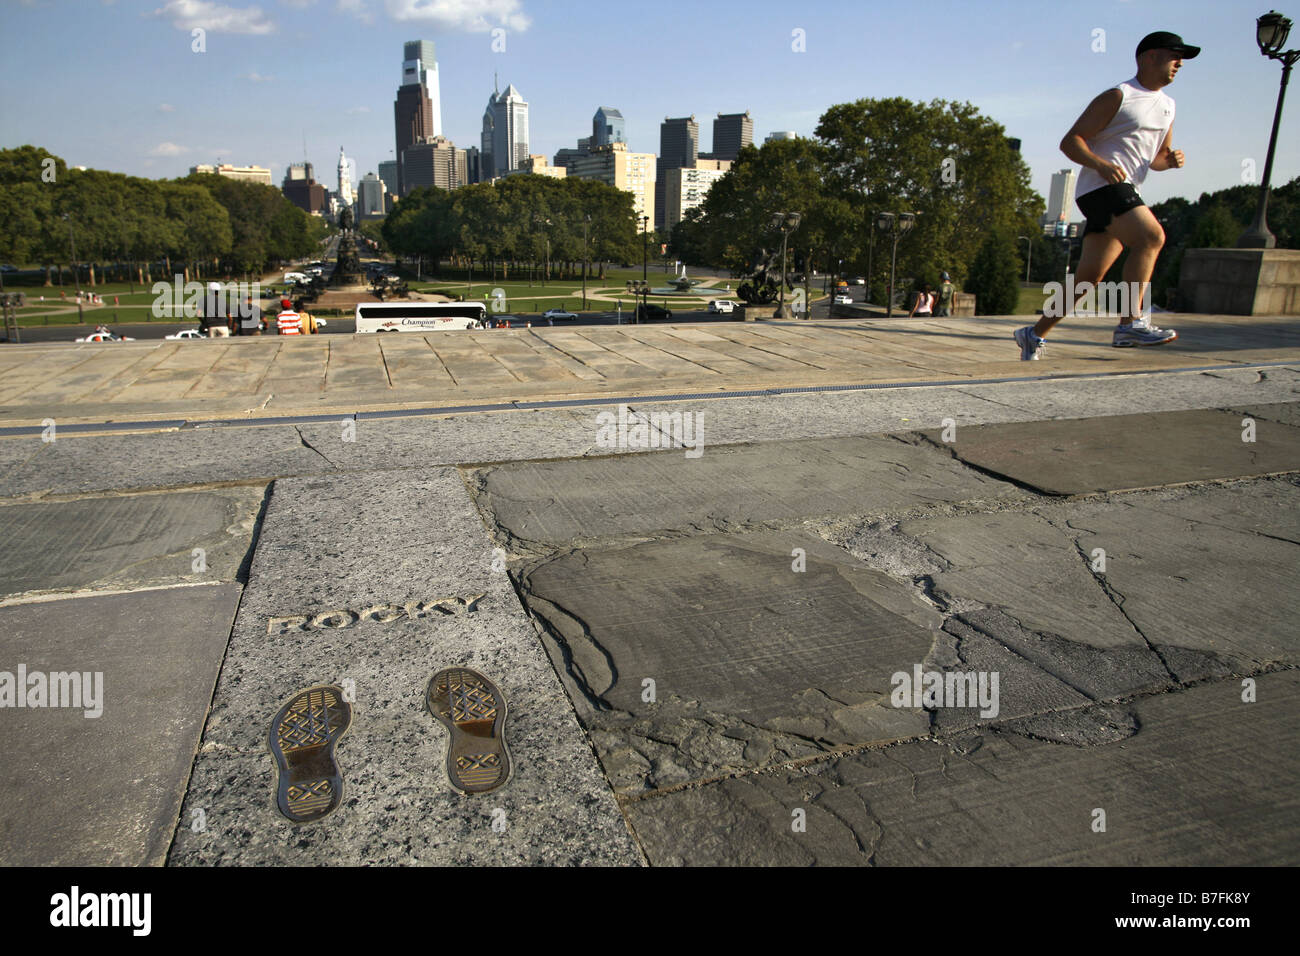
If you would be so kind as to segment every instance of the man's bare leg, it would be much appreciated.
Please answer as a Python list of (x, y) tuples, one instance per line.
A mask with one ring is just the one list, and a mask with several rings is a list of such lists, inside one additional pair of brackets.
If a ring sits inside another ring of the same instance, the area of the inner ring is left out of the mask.
[(1142, 307), (1158, 256), (1165, 242), (1165, 231), (1147, 206), (1139, 206), (1115, 218), (1107, 230), (1107, 234), (1116, 237), (1129, 251), (1122, 273), (1123, 280), (1135, 294), (1129, 297), (1130, 315), (1121, 317), (1119, 325), (1127, 325), (1142, 315)]
[[(1111, 235), (1109, 229), (1104, 233), (1087, 233), (1083, 240), (1080, 261), (1075, 272), (1076, 294), (1075, 301), (1066, 313), (1072, 313), (1090, 289), (1094, 289), (1117, 259), (1123, 248), (1121, 240)], [(1050, 316), (1043, 314), (1033, 328), (1035, 336), (1042, 338), (1065, 316)]]

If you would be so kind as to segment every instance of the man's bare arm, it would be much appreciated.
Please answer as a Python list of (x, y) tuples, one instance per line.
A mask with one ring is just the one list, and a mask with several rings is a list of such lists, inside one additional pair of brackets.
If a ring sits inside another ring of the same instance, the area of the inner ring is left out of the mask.
[(1160, 149), (1150, 165), (1152, 171), (1162, 171), (1170, 169), (1181, 168), (1184, 164), (1184, 153), (1180, 150), (1172, 149), (1172, 124)]
[(1061, 150), (1074, 162), (1098, 172), (1106, 182), (1112, 184), (1125, 181), (1126, 176), (1122, 169), (1096, 155), (1087, 145), (1087, 140), (1101, 133), (1116, 115), (1122, 103), (1123, 95), (1119, 89), (1111, 89), (1097, 96), (1089, 105), (1060, 143)]

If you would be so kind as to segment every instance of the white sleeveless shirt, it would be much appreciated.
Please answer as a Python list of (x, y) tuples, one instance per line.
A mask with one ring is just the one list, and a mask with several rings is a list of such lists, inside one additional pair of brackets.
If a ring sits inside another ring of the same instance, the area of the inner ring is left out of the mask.
[[(1114, 87), (1120, 90), (1123, 98), (1118, 111), (1107, 127), (1086, 144), (1094, 153), (1124, 170), (1127, 182), (1140, 189), (1152, 162), (1156, 157), (1174, 120), (1175, 105), (1173, 99), (1162, 91), (1144, 88), (1135, 77)], [(1081, 196), (1108, 185), (1099, 173), (1088, 167), (1083, 167), (1077, 181), (1076, 194)]]

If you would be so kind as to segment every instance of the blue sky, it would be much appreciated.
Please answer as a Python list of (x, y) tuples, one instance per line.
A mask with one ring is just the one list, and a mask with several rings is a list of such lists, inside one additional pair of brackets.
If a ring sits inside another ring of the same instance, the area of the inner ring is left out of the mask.
[[(307, 157), (331, 189), (340, 145), (363, 175), (392, 154), (394, 101), (404, 40), (433, 39), (440, 68), (444, 133), (460, 146), (475, 146), (494, 73), (530, 101), (531, 151), (550, 155), (590, 132), (591, 115), (601, 104), (622, 110), (632, 150), (658, 152), (658, 125), (665, 116), (697, 115), (703, 151), (710, 148), (715, 113), (751, 111), (757, 141), (782, 128), (810, 135), (828, 105), (870, 96), (970, 101), (1021, 140), (1035, 188), (1046, 197), (1051, 174), (1069, 165), (1056, 144), (1094, 94), (1134, 74), (1133, 50), (1143, 34), (1165, 28), (1204, 48), (1168, 89), (1178, 108), (1173, 140), (1188, 156), (1184, 170), (1152, 174), (1142, 192), (1149, 202), (1237, 185), (1249, 161), (1262, 174), (1281, 68), (1257, 52), (1253, 24), (1269, 3), (1226, 0), (1064, 2), (1060, 0), (789, 2), (738, 0), (638, 3), (518, 0), (1, 0), (0, 146), (42, 145), (71, 163), (153, 177), (183, 176), (195, 162), (269, 165), (277, 185), (287, 164)], [(1275, 159), (1274, 185), (1300, 175), (1300, 90), (1292, 90)], [(192, 51), (191, 28), (206, 25), (206, 52)], [(1280, 11), (1300, 21), (1300, 5)], [(1300, 26), (1287, 46), (1300, 46)]]

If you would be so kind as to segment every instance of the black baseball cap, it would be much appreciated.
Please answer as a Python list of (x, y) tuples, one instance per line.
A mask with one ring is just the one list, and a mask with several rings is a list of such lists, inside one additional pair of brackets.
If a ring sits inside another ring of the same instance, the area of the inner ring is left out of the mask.
[(1141, 40), (1136, 51), (1137, 56), (1151, 49), (1167, 49), (1177, 54), (1184, 59), (1190, 59), (1196, 57), (1202, 48), (1184, 43), (1181, 37), (1177, 34), (1165, 31), (1158, 31), (1147, 35)]

